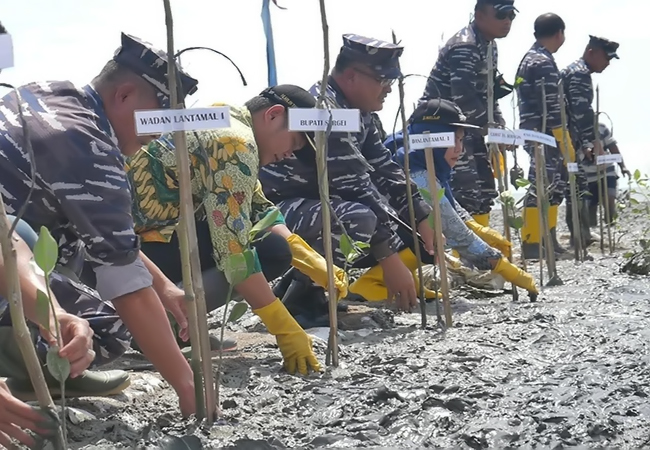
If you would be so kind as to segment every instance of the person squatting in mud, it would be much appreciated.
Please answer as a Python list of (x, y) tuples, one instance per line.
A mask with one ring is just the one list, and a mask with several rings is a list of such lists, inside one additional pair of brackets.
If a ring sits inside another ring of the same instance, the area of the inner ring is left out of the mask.
[[(56, 318), (63, 342), (59, 355), (69, 361), (71, 366), (70, 378), (66, 384), (66, 397), (90, 395), (95, 396), (109, 396), (120, 392), (130, 385), (129, 375), (124, 371), (94, 372), (86, 369), (112, 361), (124, 352), (130, 339), (128, 331), (113, 308), (101, 301), (94, 291), (88, 290), (55, 271), (50, 276), (50, 285)], [(9, 437), (31, 447), (35, 442), (22, 428), (47, 436), (56, 426), (55, 420), (23, 402), (36, 400), (27, 369), (15, 339), (7, 302), (3, 299), (0, 305), (0, 365), (3, 377), (7, 377), (7, 382), (0, 381), (0, 444), (10, 448)], [(16, 253), (19, 279), (24, 311), (39, 360), (44, 366), (48, 347), (57, 344), (55, 337), (45, 329), (55, 330), (54, 315), (50, 315), (50, 324), (40, 324), (37, 309), (37, 291), (46, 292), (45, 279), (41, 271), (34, 263), (32, 251), (38, 237), (28, 224), (20, 219), (13, 236), (13, 243)], [(0, 295), (5, 299), (8, 293), (7, 271), (0, 253)], [(43, 374), (53, 397), (60, 396), (59, 382), (53, 378), (48, 370), (43, 369)], [(9, 224), (14, 223), (15, 217), (9, 216)]]
[[(316, 84), (311, 89), (312, 96), (318, 96), (321, 88), (326, 89), (326, 100), (331, 108), (358, 108), (361, 112), (361, 130), (357, 133), (331, 133), (328, 142), (328, 165), (330, 184), (331, 208), (338, 219), (331, 219), (335, 265), (344, 266), (345, 258), (340, 245), (341, 235), (340, 222), (354, 242), (369, 244), (369, 254), (356, 261), (354, 267), (370, 269), (349, 287), (350, 299), (359, 296), (370, 302), (396, 298), (401, 309), (409, 310), (417, 305), (415, 270), (417, 266), (410, 229), (399, 226), (393, 216), (398, 215), (408, 223), (408, 207), (405, 175), (381, 141), (371, 114), (382, 109), (385, 97), (391, 92), (391, 85), (401, 74), (398, 61), (404, 47), (379, 40), (346, 33), (343, 37), (343, 44), (326, 87)], [(307, 148), (279, 162), (262, 167), (260, 177), (266, 196), (278, 206), (284, 215), (288, 228), (298, 234), (320, 253), (324, 254), (322, 228), (322, 206), (319, 195), (314, 149)], [(292, 271), (286, 275), (276, 291), (294, 315), (307, 326), (322, 325), (327, 322), (327, 304), (323, 288), (313, 289), (309, 281)], [(431, 210), (413, 184), (415, 212), (419, 232), (424, 243), (425, 262), (433, 263), (433, 232), (427, 220)], [(434, 298), (435, 292), (427, 291), (427, 298)]]
[[(458, 106), (448, 100), (434, 99), (420, 105), (414, 112), (409, 120), (408, 129), (409, 136), (425, 133), (454, 133), (456, 138), (455, 145), (448, 148), (432, 148), (437, 183), (436, 190), (444, 188), (444, 196), (440, 199), (442, 230), (446, 238), (447, 245), (458, 252), (462, 262), (479, 270), (489, 270), (502, 276), (505, 280), (525, 289), (529, 292), (532, 298), (536, 298), (538, 291), (532, 276), (510, 263), (504, 255), (511, 252), (511, 243), (497, 232), (476, 222), (468, 212), (463, 209), (455, 199), (450, 184), (451, 173), (462, 152), (462, 142), (465, 130), (479, 129), (479, 127), (468, 123)], [(422, 189), (431, 190), (429, 185), (424, 151), (411, 150), (408, 154), (411, 179)], [(396, 148), (396, 159), (402, 167), (406, 158), (403, 135), (401, 131), (386, 140), (385, 145), (389, 148)]]
[[(558, 243), (556, 229), (559, 206), (564, 198), (568, 179), (567, 158), (575, 159), (575, 154), (570, 132), (566, 130), (569, 135), (565, 137), (562, 125), (559, 91), (560, 73), (553, 56), (565, 43), (565, 22), (556, 14), (548, 13), (537, 17), (534, 26), (535, 42), (525, 55), (518, 68), (516, 78), (522, 81), (517, 87), (518, 92), (520, 129), (540, 131), (553, 136), (557, 143), (557, 147), (543, 146), (546, 164), (546, 175), (549, 185), (547, 189), (549, 202), (548, 222), (557, 259), (569, 253)], [(523, 147), (530, 157), (530, 167), (528, 173), (529, 186), (524, 205), (522, 236), (523, 242), (523, 259), (540, 259), (539, 244), (541, 236), (536, 191), (536, 163), (534, 153), (535, 144), (527, 143)], [(542, 129), (544, 108), (546, 108), (546, 129)], [(542, 97), (542, 82), (544, 82), (546, 97)]]
[[(251, 245), (255, 250), (255, 271), (245, 280), (235, 286), (235, 299), (245, 299), (276, 338), (288, 372), (307, 374), (309, 368), (319, 372), (320, 366), (313, 352), (311, 339), (289, 313), (284, 305), (273, 293), (268, 283), (281, 276), (292, 265), (320, 286), (327, 289), (328, 279), (325, 259), (286, 227), (282, 214), (265, 198), (258, 177), (259, 167), (281, 160), (309, 144), (305, 133), (288, 131), (288, 107), (312, 108), (316, 106), (315, 98), (305, 90), (295, 85), (281, 85), (268, 88), (247, 102), (243, 108), (230, 106), (231, 126), (227, 128), (186, 133), (191, 166), (194, 208), (197, 213), (197, 233), (207, 309), (211, 311), (225, 304), (230, 287), (224, 274), (228, 257), (249, 247), (252, 227), (271, 214), (277, 213), (275, 220), (264, 230), (260, 230), (260, 239)], [(182, 283), (181, 257), (176, 229), (180, 215), (180, 193), (175, 153), (171, 133), (151, 143), (134, 156), (127, 159), (127, 173), (134, 197), (133, 210), (135, 229), (142, 241), (141, 250), (175, 283)], [(341, 298), (347, 294), (347, 279), (342, 269), (335, 268), (336, 288)], [(224, 350), (234, 349), (236, 342), (223, 342)]]
[[(85, 256), (90, 260), (97, 278), (97, 292), (87, 292), (83, 286), (75, 285), (70, 294), (57, 296), (62, 308), (72, 315), (91, 314), (117, 316), (106, 340), (115, 344), (95, 353), (95, 367), (123, 354), (131, 335), (143, 350), (144, 354), (177, 393), (182, 414), (189, 415), (196, 411), (192, 370), (178, 347), (165, 312), (165, 308), (182, 318), (180, 311), (185, 294), (159, 270), (140, 250), (131, 215), (132, 200), (124, 166), (124, 155), (132, 155), (157, 136), (143, 137), (136, 135), (133, 111), (169, 108), (169, 89), (166, 83), (167, 55), (134, 37), (122, 33), (122, 45), (91, 83), (80, 88), (67, 81), (28, 84), (18, 88), (22, 98), (26, 128), (18, 121), (19, 103), (13, 91), (0, 99), (0, 120), (6, 127), (0, 131), (0, 178), (4, 186), (3, 198), (8, 214), (16, 214), (30, 197), (30, 186), (34, 185), (29, 204), (22, 216), (33, 229), (48, 228), (59, 244), (59, 261), (57, 271), (75, 279)], [(181, 71), (180, 98), (195, 91), (198, 82)], [(105, 388), (100, 381), (83, 383), (83, 379), (69, 390), (81, 390), (90, 395)], [(27, 148), (23, 144), (27, 130), (34, 153), (35, 167), (31, 166)], [(123, 374), (98, 373), (93, 378), (121, 381)], [(9, 354), (16, 343), (3, 338), (0, 347)], [(0, 376), (13, 375), (4, 373), (8, 366), (0, 363)], [(93, 330), (100, 336), (101, 328)]]
[[(594, 100), (593, 73), (601, 73), (609, 66), (612, 59), (619, 59), (617, 52), (619, 44), (604, 38), (590, 35), (588, 43), (581, 58), (571, 64), (561, 71), (561, 75), (565, 88), (570, 129), (574, 146), (577, 150), (577, 161), (580, 168), (580, 172), (577, 177), (579, 196), (582, 201), (582, 206), (580, 218), (584, 246), (594, 241), (590, 231), (590, 226), (597, 225), (595, 221), (591, 223), (588, 208), (592, 201), (585, 171), (594, 171), (588, 166), (595, 166), (596, 158), (603, 154), (602, 142), (597, 139), (594, 120), (595, 114), (592, 104)], [(569, 229), (573, 231), (572, 218), (569, 212), (571, 208), (567, 206), (567, 214), (566, 218)], [(596, 203), (598, 198), (598, 192), (596, 188)], [(566, 195), (568, 203), (571, 195)]]
[[(487, 78), (488, 72), (487, 52), (489, 41), (493, 42), (493, 57), (495, 73), (498, 60), (498, 52), (495, 40), (504, 38), (508, 35), (517, 10), (514, 6), (514, 0), (477, 0), (474, 18), (469, 25), (454, 35), (439, 52), (438, 58), (430, 74), (423, 94), (418, 103), (422, 104), (432, 99), (442, 98), (453, 102), (458, 105), (470, 124), (476, 125), (482, 129), (467, 129), (464, 139), (464, 150), (453, 172), (450, 184), (453, 190), (455, 198), (465, 211), (470, 213), (478, 223), (484, 226), (489, 226), (489, 215), (497, 194), (492, 168), (484, 138), (487, 132), (488, 120)], [(507, 91), (495, 89), (494, 108), (495, 126), (504, 127), (505, 123), (498, 105), (498, 97), (507, 95)]]

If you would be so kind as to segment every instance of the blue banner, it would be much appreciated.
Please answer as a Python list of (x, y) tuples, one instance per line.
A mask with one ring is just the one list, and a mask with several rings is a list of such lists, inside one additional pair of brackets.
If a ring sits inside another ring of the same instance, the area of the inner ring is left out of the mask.
[(268, 72), (268, 86), (273, 86), (277, 85), (277, 73), (275, 57), (274, 45), (270, 11), (270, 0), (263, 0), (261, 16), (264, 28), (264, 31), (266, 38), (267, 68)]

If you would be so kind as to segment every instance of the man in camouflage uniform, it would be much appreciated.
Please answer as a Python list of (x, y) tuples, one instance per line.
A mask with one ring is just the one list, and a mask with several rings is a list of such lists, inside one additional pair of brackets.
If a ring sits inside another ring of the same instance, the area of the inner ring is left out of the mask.
[[(556, 231), (558, 208), (564, 198), (568, 177), (565, 158), (575, 154), (569, 135), (566, 140), (563, 134), (558, 86), (560, 79), (560, 73), (553, 56), (565, 42), (565, 23), (557, 14), (548, 13), (537, 17), (534, 26), (534, 34), (536, 41), (524, 57), (517, 71), (520, 128), (542, 132), (554, 136), (557, 142), (557, 148), (543, 146), (546, 164), (546, 178), (549, 184), (547, 191), (549, 203), (548, 221), (554, 243), (554, 250), (558, 255), (568, 253), (557, 242)], [(524, 225), (522, 229), (523, 247), (523, 257), (527, 259), (539, 259), (540, 226), (537, 205), (535, 145), (527, 142), (524, 147), (530, 158), (530, 168), (528, 174), (530, 184), (525, 202), (524, 217)], [(543, 118), (544, 102), (546, 107), (546, 128), (543, 130)], [(542, 95), (542, 83), (545, 89), (545, 99)], [(565, 149), (565, 140), (568, 144)]]
[[(84, 257), (91, 261), (97, 277), (97, 290), (102, 302), (94, 303), (97, 313), (103, 313), (111, 302), (115, 310), (147, 357), (176, 391), (184, 414), (195, 413), (194, 389), (192, 371), (175, 341), (163, 305), (182, 320), (183, 292), (163, 275), (140, 251), (131, 216), (131, 195), (124, 170), (124, 155), (131, 155), (154, 138), (138, 136), (135, 131), (134, 111), (169, 107), (169, 90), (166, 83), (167, 55), (135, 37), (122, 34), (122, 45), (96, 78), (89, 84), (80, 88), (67, 81), (32, 83), (17, 88), (22, 101), (12, 92), (0, 100), (0, 177), (2, 181), (4, 202), (8, 213), (20, 216), (33, 228), (47, 227), (59, 243), (59, 269), (71, 274), (70, 265)], [(180, 98), (195, 91), (197, 81), (181, 73)], [(79, 303), (73, 298), (60, 300), (71, 314), (82, 314), (89, 303)], [(25, 127), (19, 119), (20, 104), (24, 111)], [(33, 149), (34, 165), (30, 163), (29, 146)], [(28, 203), (23, 215), (19, 209)]]
[[(484, 137), (488, 125), (487, 84), (487, 62), (488, 42), (508, 36), (517, 10), (514, 6), (514, 0), (478, 0), (475, 7), (475, 18), (471, 23), (453, 36), (439, 52), (438, 59), (431, 72), (423, 95), (419, 101), (420, 105), (431, 99), (441, 98), (452, 101), (459, 106), (467, 118), (469, 123), (483, 128), (483, 130), (465, 132), (464, 145), (464, 152), (454, 169), (451, 184), (455, 198), (463, 208), (471, 214), (478, 223), (484, 226), (489, 226), (489, 214), (497, 194), (492, 170)], [(497, 126), (505, 126), (505, 122), (500, 111), (495, 94), (494, 115)], [(497, 46), (495, 41), (493, 59), (496, 70), (498, 58)]]
[[(597, 224), (597, 209), (600, 199), (599, 194), (598, 173), (596, 164), (593, 161), (583, 160), (582, 164), (589, 194), (588, 198), (589, 208), (589, 220), (591, 224)], [(609, 211), (613, 221), (616, 219), (616, 207), (617, 185), (618, 177), (615, 164), (609, 162), (601, 172), (600, 178), (605, 180), (607, 188), (607, 198), (606, 200), (609, 204)], [(621, 154), (616, 140), (613, 136), (611, 130), (605, 124), (599, 123), (599, 136), (604, 154)], [(622, 160), (619, 165), (622, 174), (630, 178), (631, 174)], [(604, 214), (608, 213), (605, 209)], [(608, 221), (609, 217), (604, 219)]]
[[(597, 156), (602, 154), (602, 147), (598, 141), (594, 130), (595, 114), (592, 105), (594, 98), (594, 90), (592, 78), (592, 73), (602, 73), (609, 65), (612, 59), (618, 59), (617, 51), (620, 44), (603, 38), (589, 35), (589, 40), (582, 57), (561, 71), (561, 76), (563, 81), (569, 115), (570, 130), (573, 137), (573, 144), (577, 150), (577, 158), (581, 172), (578, 178), (579, 195), (583, 201), (589, 196), (587, 183), (585, 178), (584, 169), (585, 164), (594, 163)], [(585, 244), (592, 242), (591, 234), (589, 230), (591, 224), (587, 212), (581, 210), (580, 218)], [(566, 218), (569, 229), (573, 231), (572, 216), (568, 207)], [(569, 203), (570, 195), (566, 195)]]
[[(371, 114), (382, 109), (385, 97), (391, 92), (391, 85), (401, 75), (398, 59), (404, 48), (387, 42), (351, 34), (343, 35), (343, 46), (326, 86), (326, 101), (331, 108), (355, 108), (361, 111), (361, 130), (357, 133), (331, 133), (328, 142), (328, 161), (331, 207), (353, 241), (369, 244), (370, 258), (363, 267), (374, 267), (366, 275), (350, 286), (350, 292), (370, 300), (382, 300), (398, 296), (400, 307), (407, 309), (417, 304), (413, 273), (418, 265), (413, 252), (397, 234), (397, 226), (387, 211), (391, 206), (408, 224), (408, 210), (405, 175), (381, 140)], [(279, 207), (284, 215), (287, 226), (323, 254), (322, 205), (319, 198), (318, 181), (314, 151), (307, 148), (276, 164), (272, 164), (261, 169), (260, 177), (266, 196)], [(413, 185), (415, 213), (419, 231), (427, 248), (425, 255), (433, 253), (433, 231), (427, 223), (431, 208), (418, 193), (417, 187)], [(339, 222), (333, 219), (332, 228), (335, 263), (341, 267), (346, 266), (341, 247), (341, 231)], [(322, 87), (318, 83), (310, 89), (315, 98)], [(293, 291), (299, 301), (305, 292), (297, 289)]]

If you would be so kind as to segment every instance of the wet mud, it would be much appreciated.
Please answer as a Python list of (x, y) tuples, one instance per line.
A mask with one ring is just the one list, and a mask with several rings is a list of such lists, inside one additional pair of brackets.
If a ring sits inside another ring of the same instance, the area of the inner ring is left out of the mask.
[[(593, 262), (558, 261), (558, 268), (565, 285), (545, 289), (533, 304), (522, 291), (516, 304), (507, 292), (481, 298), (464, 289), (455, 290), (452, 301), (455, 325), (446, 331), (437, 326), (434, 306), (429, 304), (429, 328), (421, 330), (419, 314), (396, 314), (382, 305), (357, 304), (341, 320), (340, 366), (309, 377), (291, 376), (281, 371), (281, 357), (273, 340), (250, 313), (229, 328), (239, 339), (239, 352), (225, 356), (222, 395), (223, 420), (209, 429), (194, 421), (181, 420), (173, 392), (154, 372), (134, 371), (132, 384), (125, 394), (109, 399), (70, 399), (72, 422), (69, 428), (72, 449), (142, 448), (177, 449), (389, 448), (530, 449), (590, 448), (597, 449), (634, 449), (650, 447), (650, 379), (649, 352), (650, 334), (649, 279), (621, 274), (624, 248), (611, 255), (592, 245)], [(316, 354), (324, 362), (326, 330), (312, 330)], [(119, 362), (124, 367), (143, 365), (135, 354)], [(633, 231), (620, 242), (630, 248)], [(540, 270), (536, 263), (530, 269), (537, 278)], [(648, 224), (634, 223), (636, 230)]]

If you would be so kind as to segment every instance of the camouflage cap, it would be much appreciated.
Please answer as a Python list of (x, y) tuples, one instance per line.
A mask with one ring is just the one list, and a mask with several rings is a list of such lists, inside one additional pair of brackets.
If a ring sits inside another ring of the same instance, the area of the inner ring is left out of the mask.
[(443, 99), (432, 99), (427, 102), (420, 104), (413, 113), (409, 119), (410, 123), (419, 123), (435, 125), (446, 125), (456, 127), (480, 129), (480, 127), (470, 124), (466, 122), (466, 117), (455, 103), (449, 100)]
[(513, 11), (519, 12), (514, 5), (514, 0), (477, 0), (477, 7), (485, 5), (489, 5), (493, 6), (495, 10), (500, 11), (510, 11), (515, 10)]
[(340, 53), (353, 60), (364, 64), (371, 68), (382, 79), (394, 79), (399, 78), (402, 74), (399, 67), (399, 58), (403, 52), (403, 47), (395, 44), (372, 38), (369, 38), (354, 34), (345, 34), (343, 37), (343, 46)]
[(593, 47), (597, 47), (602, 49), (607, 55), (610, 60), (614, 58), (620, 59), (617, 53), (619, 47), (619, 43), (600, 37), (589, 35), (589, 45)]
[[(166, 109), (170, 107), (170, 92), (167, 77), (167, 53), (154, 47), (149, 43), (142, 40), (134, 36), (123, 33), (121, 35), (121, 45), (116, 51), (113, 57), (114, 61), (138, 74), (156, 88), (157, 94), (162, 107)], [(197, 87), (198, 81), (182, 71), (178, 63), (176, 65), (180, 75), (179, 100), (183, 100), (188, 95), (190, 95), (197, 91)]]

